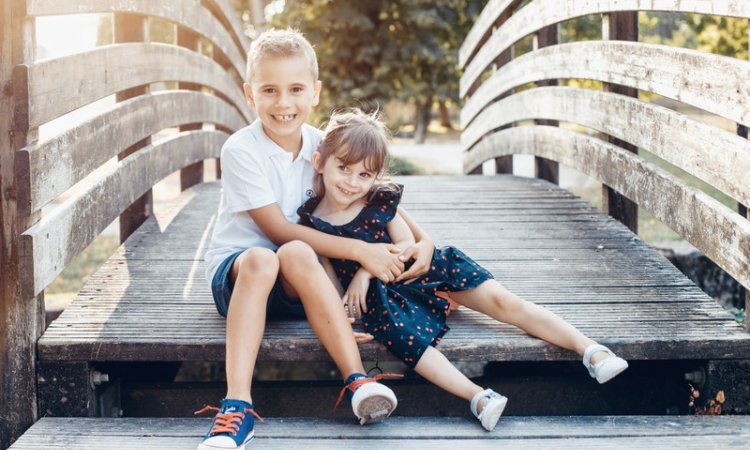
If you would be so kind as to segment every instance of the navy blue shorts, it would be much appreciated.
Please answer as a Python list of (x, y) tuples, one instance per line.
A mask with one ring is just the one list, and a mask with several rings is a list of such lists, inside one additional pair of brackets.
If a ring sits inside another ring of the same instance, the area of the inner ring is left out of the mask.
[[(292, 299), (284, 292), (281, 281), (281, 278), (279, 274), (268, 298), (266, 320), (297, 318), (305, 318), (304, 308), (301, 302), (297, 299)], [(231, 296), (233, 289), (233, 283), (231, 279), (231, 269), (236, 258), (243, 252), (239, 251), (222, 261), (215, 273), (211, 285), (213, 297), (218, 312), (223, 318), (227, 316)]]

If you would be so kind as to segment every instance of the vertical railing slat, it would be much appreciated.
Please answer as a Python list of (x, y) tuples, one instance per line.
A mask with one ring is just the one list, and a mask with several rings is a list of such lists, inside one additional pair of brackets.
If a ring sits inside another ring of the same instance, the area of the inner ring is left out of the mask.
[[(559, 185), (559, 163), (551, 160), (539, 157), (535, 157), (535, 177), (546, 180)], [(558, 44), (559, 42), (559, 30), (557, 25), (553, 25), (544, 28), (538, 32), (534, 44), (534, 50)], [(550, 86), (558, 86), (558, 80), (544, 80), (537, 83), (537, 87)], [(536, 120), (535, 122), (540, 125), (555, 126), (559, 126), (559, 122), (552, 120)]]
[[(153, 203), (153, 192), (151, 188), (139, 198), (120, 215), (119, 223), (120, 233), (120, 242), (124, 242), (152, 213)], [(147, 17), (142, 15), (118, 13), (114, 15), (114, 43), (133, 42), (143, 42), (148, 40), (147, 26), (148, 22)], [(118, 93), (115, 98), (119, 102), (150, 92), (149, 86), (142, 86)], [(118, 156), (118, 160), (122, 160), (142, 148), (151, 144), (151, 136), (122, 151)]]
[[(6, 448), (26, 430), (38, 418), (36, 386), (36, 342), (44, 328), (44, 307), (43, 294), (34, 297), (22, 288), (22, 279), (29, 277), (21, 268), (33, 263), (31, 254), (22, 250), (19, 235), (31, 222), (28, 205), (18, 205), (19, 198), (27, 198), (27, 192), (19, 196), (19, 189), (23, 189), (18, 178), (28, 178), (28, 173), (18, 173), (17, 151), (39, 135), (37, 129), (29, 129), (28, 92), (25, 66), (33, 62), (35, 53), (34, 20), (24, 15), (27, 0), (5, 0), (0, 5), (0, 90), (2, 109), (0, 116), (0, 235), (0, 316), (3, 322), (0, 326), (0, 448)], [(21, 170), (28, 169), (23, 164)]]
[[(608, 186), (602, 186), (602, 209), (611, 216), (624, 224), (634, 233), (638, 233), (638, 205)], [(615, 40), (638, 41), (638, 12), (619, 12), (604, 15), (602, 31), (604, 40)], [(606, 83), (604, 83), (604, 90), (632, 97), (638, 97), (638, 89)], [(609, 142), (635, 153), (639, 152), (636, 147), (614, 138), (609, 137)]]

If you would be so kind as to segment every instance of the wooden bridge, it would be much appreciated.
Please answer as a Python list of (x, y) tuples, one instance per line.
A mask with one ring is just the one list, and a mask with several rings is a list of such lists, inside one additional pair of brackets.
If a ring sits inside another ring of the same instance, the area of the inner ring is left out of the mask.
[[(695, 416), (686, 414), (689, 391), (684, 375), (709, 389), (723, 386), (716, 366), (750, 361), (750, 334), (636, 234), (638, 206), (651, 212), (723, 268), (746, 288), (750, 287), (750, 225), (744, 205), (750, 204), (750, 63), (733, 58), (637, 42), (637, 11), (673, 11), (750, 19), (750, 3), (743, 1), (616, 1), (490, 0), (460, 49), (464, 172), (479, 175), (485, 162), (495, 160), (496, 176), (404, 177), (406, 206), (438, 243), (457, 245), (493, 272), (509, 289), (549, 308), (631, 361), (632, 369), (607, 386), (595, 386), (573, 354), (463, 309), (450, 318), (451, 331), (439, 347), (451, 360), (487, 364), (482, 380), (510, 397), (508, 413), (493, 434), (483, 432), (454, 401), (416, 379), (394, 384), (401, 413), (381, 426), (361, 428), (319, 404), (333, 398), (338, 382), (270, 382), (256, 390), (256, 404), (268, 419), (259, 428), (256, 448), (356, 448), (381, 444), (399, 448), (511, 448), (522, 443), (530, 448), (632, 447), (742, 447), (750, 436), (747, 416)], [(228, 0), (188, 2), (7, 0), (2, 5), (0, 168), (2, 236), (0, 359), (0, 447), (80, 449), (93, 448), (192, 448), (208, 425), (208, 419), (181, 418), (223, 394), (221, 385), (174, 382), (180, 364), (224, 361), (224, 321), (216, 313), (203, 274), (203, 256), (219, 199), (219, 182), (203, 182), (203, 160), (216, 158), (226, 137), (252, 120), (241, 90), (248, 41)], [(115, 43), (86, 52), (46, 61), (35, 58), (34, 18), (77, 13), (113, 13)], [(123, 243), (57, 320), (45, 325), (43, 289), (118, 216)], [(259, 358), (262, 363), (297, 361), (325, 367), (330, 360), (305, 322), (277, 322), (268, 325)], [(557, 186), (559, 162), (598, 179), (603, 184), (603, 212)], [(641, 89), (738, 123), (734, 134), (637, 98)], [(731, 209), (637, 155), (639, 147), (698, 178), (738, 201), (738, 210)], [(43, 141), (38, 138), (40, 127), (109, 95), (117, 101), (105, 111)], [(558, 43), (558, 24), (586, 15), (602, 15), (602, 40)], [(153, 214), (152, 185), (180, 169), (183, 194)], [(177, 30), (174, 44), (151, 42), (147, 24), (155, 19), (169, 21)], [(512, 176), (513, 154), (534, 154), (537, 179)], [(361, 347), (364, 360), (386, 362), (393, 359), (378, 343)], [(92, 175), (96, 180), (49, 211), (51, 204), (73, 186)], [(565, 86), (568, 79), (598, 80), (605, 86), (601, 91)], [(533, 51), (516, 56), (518, 41), (532, 36)], [(532, 391), (547, 397), (535, 410)]]

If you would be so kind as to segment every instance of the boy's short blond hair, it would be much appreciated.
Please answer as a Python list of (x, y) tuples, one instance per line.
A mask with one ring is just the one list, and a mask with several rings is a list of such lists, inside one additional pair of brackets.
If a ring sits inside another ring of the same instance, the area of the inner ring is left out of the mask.
[(246, 74), (246, 78), (247, 82), (251, 82), (254, 70), (258, 62), (266, 58), (298, 56), (304, 56), (308, 61), (313, 80), (318, 80), (319, 72), (317, 58), (314, 49), (308, 40), (297, 30), (289, 28), (284, 30), (272, 29), (266, 31), (262, 33), (252, 42), (248, 55)]

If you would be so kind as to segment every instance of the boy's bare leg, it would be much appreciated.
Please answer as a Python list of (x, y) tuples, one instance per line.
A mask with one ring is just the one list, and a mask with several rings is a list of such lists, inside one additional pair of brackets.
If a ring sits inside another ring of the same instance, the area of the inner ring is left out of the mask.
[(292, 241), (283, 245), (277, 252), (282, 276), (299, 295), (309, 322), (312, 328), (345, 378), (354, 373), (365, 373), (356, 341), (350, 324), (345, 312), (339, 295), (313, 250), (309, 245), (301, 241)]
[(252, 403), (251, 386), (254, 369), (265, 326), (267, 300), (277, 278), (279, 270), (279, 259), (273, 251), (262, 248), (252, 248), (241, 254), (234, 262), (231, 273), (234, 285), (227, 316), (226, 349), (227, 398), (237, 399)]

